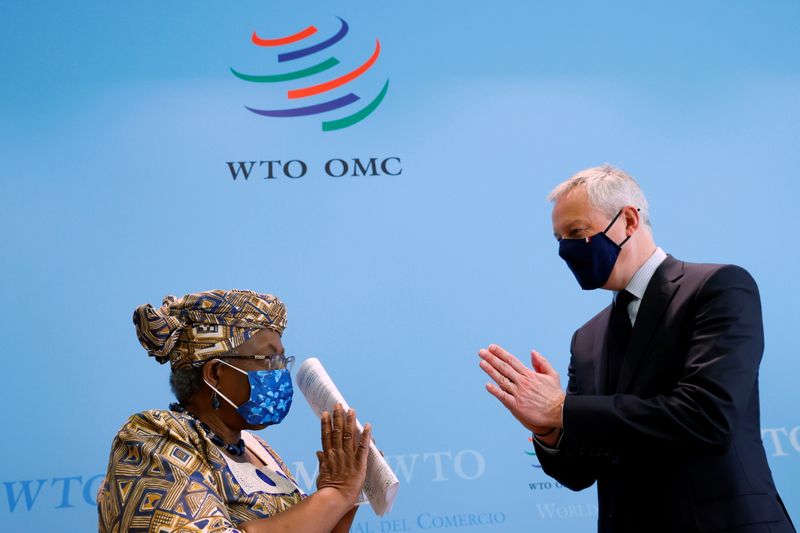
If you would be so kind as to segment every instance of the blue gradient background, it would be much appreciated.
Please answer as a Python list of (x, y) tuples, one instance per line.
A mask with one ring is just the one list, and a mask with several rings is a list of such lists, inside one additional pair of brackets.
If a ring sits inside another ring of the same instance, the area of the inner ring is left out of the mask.
[[(160, 367), (138, 346), (130, 319), (134, 306), (174, 294), (217, 288), (249, 288), (278, 294), (289, 307), (289, 326), (283, 338), (289, 354), (320, 357), (362, 420), (374, 422), (377, 442), (391, 460), (418, 458), (387, 521), (362, 508), (354, 532), (422, 531), (420, 517), (502, 512), (505, 523), (445, 530), (593, 532), (595, 493), (530, 487), (548, 480), (532, 463), (527, 432), (484, 391), (476, 351), (494, 341), (524, 358), (536, 347), (565, 374), (570, 334), (609, 300), (608, 292), (583, 293), (557, 255), (545, 196), (553, 186), (581, 168), (611, 161), (637, 176), (650, 201), (656, 241), (684, 261), (733, 262), (750, 269), (762, 290), (767, 346), (761, 370), (762, 427), (798, 428), (798, 249), (795, 243), (800, 133), (800, 5), (796, 2), (493, 2), (399, 2), (161, 2), (111, 3), (4, 2), (0, 26), (0, 126), (2, 251), (0, 263), (5, 315), (0, 328), (4, 366), (0, 484), (0, 528), (4, 531), (94, 531), (97, 511), (82, 498), (87, 478), (104, 472), (112, 435), (131, 413), (169, 404), (168, 367)], [(372, 117), (346, 130), (323, 134), (317, 118), (282, 120), (253, 116), (242, 105), (281, 102), (230, 75), (229, 67), (255, 70), (260, 58), (248, 35), (282, 36), (314, 23), (325, 36), (338, 28), (337, 14), (352, 28), (334, 53), (356, 66), (368, 56), (378, 37), (384, 50), (376, 66), (352, 85), (366, 98), (390, 78), (388, 95)], [(318, 443), (316, 418), (300, 398), (284, 423), (262, 433), (288, 461), (312, 467)], [(800, 515), (800, 448), (782, 434), (783, 454), (765, 439), (776, 482), (795, 521)], [(231, 181), (225, 161), (302, 158), (311, 168), (303, 179)], [(321, 169), (328, 158), (401, 157), (402, 176), (329, 178)], [(23, 498), (10, 510), (21, 480), (47, 480), (28, 511)], [(462, 454), (461, 477), (448, 459), (437, 472), (435, 453)], [(60, 477), (82, 476), (65, 496)], [(566, 509), (564, 518), (548, 517), (547, 509)], [(475, 454), (486, 460), (478, 478)]]

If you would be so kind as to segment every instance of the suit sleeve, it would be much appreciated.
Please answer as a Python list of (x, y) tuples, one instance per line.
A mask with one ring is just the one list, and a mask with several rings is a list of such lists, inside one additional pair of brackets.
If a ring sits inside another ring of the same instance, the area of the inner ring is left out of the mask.
[(756, 383), (763, 347), (763, 335), (760, 300), (756, 283), (746, 271), (736, 266), (726, 266), (715, 271), (701, 284), (690, 307), (690, 336), (687, 351), (668, 355), (683, 360), (682, 375), (671, 391), (647, 398), (623, 394), (608, 396), (568, 396), (564, 409), (565, 436), (560, 448), (580, 453), (590, 449), (606, 454), (618, 451), (647, 448), (679, 450), (698, 453), (724, 453), (729, 447), (733, 433), (756, 389)]
[[(564, 437), (559, 441), (559, 450), (545, 449), (534, 438), (533, 440), (538, 459), (545, 473), (552, 477), (568, 488), (576, 491), (588, 488), (597, 480), (597, 459), (590, 454), (577, 452), (575, 450), (563, 449)], [(568, 370), (568, 382), (566, 392), (567, 396), (571, 397), (577, 393), (576, 379), (571, 361)], [(572, 353), (575, 343), (577, 332), (572, 336), (571, 349)]]

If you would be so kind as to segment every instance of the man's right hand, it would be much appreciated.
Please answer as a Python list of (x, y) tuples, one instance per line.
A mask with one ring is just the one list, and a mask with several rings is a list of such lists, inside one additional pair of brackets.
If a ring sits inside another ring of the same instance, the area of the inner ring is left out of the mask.
[(527, 367), (513, 355), (497, 345), (493, 344), (478, 352), (481, 359), (480, 366), (494, 382), (486, 385), (486, 390), (493, 395), (528, 429), (536, 433), (545, 432), (552, 428), (559, 429), (563, 427), (563, 415), (562, 410), (566, 395), (561, 388), (559, 375), (545, 357), (535, 350), (531, 352), (532, 369)]

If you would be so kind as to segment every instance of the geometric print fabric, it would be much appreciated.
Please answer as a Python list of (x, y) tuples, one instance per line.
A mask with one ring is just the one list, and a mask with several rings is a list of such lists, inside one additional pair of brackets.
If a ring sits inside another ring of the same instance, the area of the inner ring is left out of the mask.
[(258, 443), (275, 458), (285, 476), (293, 485), (292, 490), (284, 494), (246, 493), (232, 474), (219, 448), (210, 441), (204, 429), (189, 415), (172, 411), (152, 410), (133, 415), (119, 431), (113, 442), (107, 474), (98, 494), (99, 533), (124, 532), (159, 533), (168, 532), (199, 533), (237, 532), (236, 525), (245, 521), (269, 517), (301, 501), (305, 496), (280, 458), (264, 441), (254, 436)]
[(191, 364), (210, 360), (236, 348), (263, 329), (271, 329), (281, 335), (287, 323), (286, 307), (276, 296), (247, 290), (214, 290), (188, 294), (180, 298), (169, 295), (165, 297), (161, 306), (157, 309), (149, 304), (140, 305), (132, 314), (138, 340), (148, 353), (160, 363), (170, 361), (173, 368), (179, 368)]

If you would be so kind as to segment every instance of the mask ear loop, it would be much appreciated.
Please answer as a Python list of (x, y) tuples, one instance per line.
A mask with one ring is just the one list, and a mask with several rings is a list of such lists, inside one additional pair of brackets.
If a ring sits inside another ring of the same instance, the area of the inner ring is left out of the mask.
[[(621, 208), (611, 221), (603, 232), (605, 234), (613, 225), (619, 217), (622, 211)], [(633, 233), (625, 238), (622, 242), (617, 245), (620, 248), (632, 237)], [(639, 208), (637, 208), (637, 212), (639, 212), (642, 210)]]
[[(220, 396), (230, 404), (234, 409), (238, 409), (237, 405), (215, 387), (209, 383), (204, 378), (203, 381), (213, 390), (215, 394)], [(216, 361), (224, 364), (246, 375), (247, 373), (230, 364), (225, 362), (220, 359), (213, 359)], [(214, 404), (215, 397), (212, 395), (212, 407), (219, 410), (219, 401), (216, 397), (216, 407)]]
[[(233, 402), (226, 396), (216, 388), (209, 383), (204, 378), (204, 382), (214, 391), (214, 393), (221, 397), (231, 405), (234, 409), (238, 409), (238, 406)], [(219, 401), (217, 398), (217, 406), (219, 405)], [(219, 407), (215, 407), (216, 410)]]
[(603, 233), (607, 233), (608, 231), (613, 225), (619, 217), (621, 215), (622, 209), (620, 209), (616, 215), (615, 215), (611, 221), (603, 231)]

